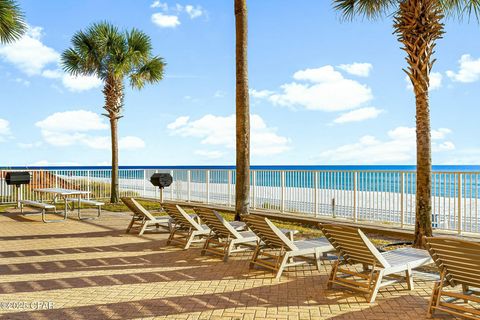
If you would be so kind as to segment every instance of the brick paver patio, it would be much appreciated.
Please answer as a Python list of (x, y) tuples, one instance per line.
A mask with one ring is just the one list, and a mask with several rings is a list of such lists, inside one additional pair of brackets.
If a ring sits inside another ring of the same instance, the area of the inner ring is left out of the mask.
[[(321, 274), (309, 265), (285, 273), (280, 282), (274, 280), (272, 273), (262, 270), (249, 270), (248, 261), (251, 253), (237, 254), (226, 263), (213, 256), (201, 256), (199, 247), (185, 251), (173, 246), (166, 247), (166, 233), (151, 233), (141, 236), (124, 233), (130, 218), (128, 214), (105, 212), (100, 220), (82, 221), (71, 218), (65, 223), (43, 224), (39, 216), (24, 217), (12, 209), (12, 213), (0, 214), (0, 318), (5, 319), (165, 319), (406, 319), (424, 319), (433, 282), (430, 274), (416, 274), (415, 291), (407, 291), (404, 283), (382, 289), (375, 304), (367, 304), (363, 295), (336, 289), (326, 290), (327, 277), (331, 266), (330, 262), (326, 262)], [(49, 302), (52, 310), (33, 310), (48, 307)]]

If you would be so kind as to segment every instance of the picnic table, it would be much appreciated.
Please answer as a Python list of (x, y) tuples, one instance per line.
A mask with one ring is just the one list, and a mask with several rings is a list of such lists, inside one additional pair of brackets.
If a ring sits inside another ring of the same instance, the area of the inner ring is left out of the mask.
[[(40, 193), (40, 202), (42, 202), (42, 194), (51, 194), (55, 195), (53, 200), (55, 204), (58, 197), (62, 198), (65, 206), (64, 210), (63, 219), (49, 220), (43, 219), (44, 222), (62, 222), (66, 220), (68, 216), (68, 197), (74, 197), (78, 199), (78, 202), (80, 202), (82, 195), (87, 195), (91, 193), (89, 191), (85, 191), (68, 189), (60, 188), (42, 188), (38, 189), (34, 189), (35, 192)], [(79, 209), (78, 213), (79, 219), (82, 219)]]

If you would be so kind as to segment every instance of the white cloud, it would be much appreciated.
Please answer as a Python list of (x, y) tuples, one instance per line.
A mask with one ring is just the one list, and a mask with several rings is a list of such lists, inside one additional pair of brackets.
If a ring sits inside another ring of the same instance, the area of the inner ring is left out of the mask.
[(43, 34), (41, 27), (30, 27), (22, 38), (15, 42), (0, 46), (0, 56), (6, 61), (14, 65), (23, 72), (30, 76), (41, 74), (42, 70), (48, 65), (52, 63), (58, 63), (60, 56), (58, 52), (51, 48), (46, 46), (40, 41)]
[(75, 76), (67, 74), (62, 75), (62, 82), (65, 87), (71, 91), (75, 92), (79, 92), (89, 90), (95, 88), (97, 88), (101, 86), (103, 82), (102, 80), (95, 76)]
[(274, 94), (275, 92), (268, 90), (260, 90), (250, 89), (249, 92), (250, 96), (254, 98), (262, 99), (263, 98), (267, 98)]
[(173, 122), (167, 125), (167, 128), (171, 130), (174, 130), (184, 126), (187, 125), (188, 121), (189, 121), (190, 117), (186, 116), (180, 116)]
[[(41, 42), (44, 30), (40, 27), (29, 27), (27, 33), (19, 40), (13, 43), (0, 46), (0, 56), (6, 61), (14, 65), (23, 72), (29, 76), (38, 75), (50, 79), (61, 79), (64, 86), (71, 91), (84, 91), (101, 86), (102, 81), (94, 76), (73, 76), (66, 74), (57, 67), (60, 62), (60, 54), (55, 50), (47, 46)], [(16, 78), (15, 81), (26, 86), (30, 86), (30, 81), (20, 78)], [(52, 64), (56, 65), (56, 69), (46, 68)]]
[(174, 28), (180, 25), (180, 21), (178, 17), (179, 16), (172, 15), (168, 15), (161, 13), (154, 13), (151, 17), (152, 22), (158, 26), (164, 28)]
[(15, 78), (15, 80), (14, 81), (23, 85), (27, 87), (30, 86), (30, 81), (26, 80), (22, 78)]
[(96, 130), (103, 130), (108, 129), (108, 125), (106, 124), (101, 116), (94, 112), (83, 110), (75, 110), (73, 111), (57, 112), (34, 124), (42, 130), (58, 132), (84, 132)]
[(364, 120), (377, 118), (383, 111), (383, 110), (375, 108), (376, 107), (365, 107), (367, 108), (362, 108), (358, 109), (348, 112), (342, 114), (333, 121), (335, 123), (340, 124), (352, 122), (357, 122), (364, 121)]
[(9, 137), (11, 134), (10, 124), (9, 121), (0, 118), (0, 142), (1, 142), (5, 141), (5, 137)]
[[(443, 76), (441, 73), (437, 72), (431, 72), (430, 75), (430, 85), (429, 90), (431, 91), (436, 90), (442, 87), (442, 84)], [(413, 86), (409, 77), (407, 76), (406, 75), (405, 80), (407, 84), (407, 89), (412, 90), (413, 90)]]
[(217, 159), (221, 158), (224, 154), (223, 152), (214, 150), (213, 151), (203, 150), (197, 150), (193, 152), (195, 153), (194, 154), (198, 155), (204, 158), (211, 159)]
[(19, 148), (26, 149), (30, 149), (34, 148), (39, 147), (42, 145), (42, 142), (38, 141), (39, 142), (29, 143), (19, 143), (17, 144)]
[(458, 82), (469, 83), (477, 81), (480, 79), (480, 58), (476, 59), (472, 58), (471, 54), (465, 54), (461, 56), (459, 62), (460, 68), (457, 73), (453, 71), (447, 71), (447, 76), (453, 80)]
[[(228, 149), (235, 149), (235, 115), (226, 116), (226, 117), (212, 115), (208, 114), (197, 120), (191, 120), (187, 117), (180, 117), (166, 127), (171, 131), (171, 135), (176, 135), (184, 137), (194, 137), (200, 139), (200, 144), (207, 145), (222, 146)], [(251, 144), (252, 154), (263, 156), (278, 154), (286, 151), (290, 149), (290, 141), (288, 138), (278, 135), (275, 128), (268, 127), (262, 118), (258, 115), (253, 114), (251, 117)]]
[(186, 5), (185, 7), (185, 11), (189, 16), (192, 19), (194, 19), (203, 15), (204, 13), (204, 11), (202, 7), (200, 6)]
[(290, 107), (302, 107), (310, 110), (333, 111), (343, 111), (358, 108), (373, 99), (372, 91), (369, 87), (353, 80), (344, 78), (342, 74), (334, 69), (334, 67), (328, 65), (318, 68), (301, 70), (296, 72), (293, 76), (295, 80), (304, 82), (293, 82), (285, 84), (281, 86), (281, 92), (272, 93), (267, 90), (251, 90), (250, 94), (254, 97), (266, 99), (275, 105)]
[[(413, 162), (415, 158), (416, 145), (415, 138), (415, 128), (407, 127), (397, 127), (387, 133), (388, 139), (383, 141), (374, 136), (368, 135), (361, 137), (358, 142), (351, 144), (347, 144), (334, 149), (328, 150), (321, 153), (318, 159), (326, 163), (339, 164), (376, 164), (380, 163), (385, 164), (400, 163), (404, 164)], [(432, 148), (433, 152), (438, 152), (454, 150), (456, 146), (450, 141), (444, 141), (451, 130), (446, 128), (442, 128), (437, 130), (432, 130)]]
[[(34, 124), (41, 129), (42, 136), (45, 142), (51, 145), (61, 147), (77, 145), (82, 145), (94, 149), (110, 149), (110, 137), (103, 135), (91, 135), (95, 131), (103, 131), (109, 129), (108, 125), (100, 115), (90, 111), (82, 110), (76, 110), (72, 111), (57, 112)], [(132, 136), (127, 136), (119, 138), (119, 148), (123, 150), (128, 150), (144, 148), (146, 143), (140, 138)]]
[(29, 164), (29, 166), (41, 166), (39, 167), (48, 166), (80, 166), (80, 164), (76, 162), (51, 162), (47, 160), (41, 160), (33, 163)]
[(146, 144), (141, 138), (134, 136), (126, 136), (119, 139), (119, 148), (123, 150), (132, 150), (145, 148)]
[(226, 94), (227, 93), (221, 90), (217, 90), (214, 94), (214, 98), (221, 98), (225, 97)]
[(167, 11), (168, 9), (168, 4), (157, 0), (158, 1), (155, 1), (151, 4), (151, 8), (159, 8), (164, 11)]
[(350, 74), (362, 77), (368, 77), (373, 67), (373, 65), (369, 63), (354, 63), (350, 64), (342, 64), (337, 67), (345, 71)]

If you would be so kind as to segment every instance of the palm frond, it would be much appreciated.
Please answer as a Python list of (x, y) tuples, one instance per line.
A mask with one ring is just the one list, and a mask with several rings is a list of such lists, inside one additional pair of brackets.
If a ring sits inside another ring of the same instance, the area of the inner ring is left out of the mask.
[(466, 17), (470, 18), (473, 17), (480, 23), (480, 0), (439, 0), (445, 12), (448, 16), (452, 16), (460, 20)]
[(151, 54), (152, 46), (149, 36), (143, 32), (138, 30), (134, 28), (130, 32), (126, 32), (126, 37), (127, 39), (129, 56), (131, 57), (134, 64), (140, 64), (148, 60)]
[(153, 57), (142, 66), (135, 72), (131, 74), (130, 79), (130, 85), (134, 88), (140, 89), (144, 87), (145, 83), (154, 83), (158, 82), (162, 80), (164, 76), (164, 69), (166, 64), (162, 58), (158, 57)]
[(0, 0), (0, 43), (4, 44), (9, 43), (19, 39), (25, 32), (27, 28), (26, 22), (25, 24), (24, 20), (24, 16), (15, 0)]
[(344, 19), (350, 20), (357, 16), (365, 17), (370, 19), (374, 19), (387, 14), (390, 10), (398, 5), (399, 0), (333, 0), (333, 6), (335, 10), (340, 12)]

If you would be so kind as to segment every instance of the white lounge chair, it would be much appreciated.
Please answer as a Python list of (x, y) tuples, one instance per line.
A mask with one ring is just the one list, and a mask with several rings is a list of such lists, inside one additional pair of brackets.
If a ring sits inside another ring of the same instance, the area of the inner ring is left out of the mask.
[(204, 240), (204, 238), (208, 236), (211, 230), (205, 225), (200, 224), (196, 219), (187, 213), (179, 206), (175, 204), (169, 203), (163, 203), (162, 205), (168, 214), (172, 219), (173, 223), (167, 243), (176, 242), (182, 244), (184, 249), (188, 249), (192, 243), (200, 242)]
[[(340, 258), (335, 263), (330, 275), (328, 287), (331, 288), (334, 283), (351, 289), (360, 291), (369, 295), (368, 300), (372, 304), (375, 300), (378, 292), (380, 288), (391, 284), (401, 279), (406, 279), (409, 290), (413, 290), (413, 284), (412, 269), (429, 264), (433, 262), (427, 251), (408, 247), (398, 249), (381, 253), (377, 249), (360, 229), (341, 225), (323, 224), (321, 229), (326, 237), (331, 243), (338, 253)], [(353, 266), (358, 264), (362, 265), (363, 271), (359, 272), (354, 268), (346, 268), (347, 264)], [(397, 273), (404, 273), (406, 277), (402, 277)], [(346, 279), (352, 277), (354, 279)]]
[(139, 203), (133, 198), (129, 197), (122, 197), (121, 200), (129, 209), (133, 214), (132, 220), (127, 228), (126, 233), (129, 233), (132, 228), (136, 227), (137, 224), (140, 229), (139, 235), (143, 235), (146, 230), (154, 229), (148, 227), (154, 226), (157, 230), (160, 226), (169, 230), (171, 229), (171, 221), (170, 217), (166, 215), (162, 216), (155, 216), (147, 210)]
[(249, 246), (253, 248), (259, 239), (252, 231), (238, 231), (226, 220), (217, 212), (211, 209), (205, 208), (194, 208), (194, 210), (200, 218), (209, 228), (210, 232), (206, 240), (201, 254), (204, 255), (208, 252), (223, 256), (224, 261), (227, 261), (231, 253), (245, 251)]
[[(319, 271), (321, 267), (321, 257), (334, 249), (327, 239), (323, 238), (299, 241), (292, 241), (277, 227), (268, 219), (263, 217), (252, 215), (242, 216), (248, 227), (262, 240), (258, 243), (249, 266), (252, 268), (257, 265), (276, 271), (276, 279), (279, 280), (285, 268), (302, 264), (309, 260), (314, 260)], [(293, 259), (300, 257), (301, 261)], [(273, 249), (274, 253), (268, 252)]]
[[(480, 302), (480, 243), (445, 237), (426, 237), (427, 248), (441, 273), (441, 278), (434, 286), (427, 316), (431, 317), (436, 310), (447, 312), (455, 316), (471, 319), (480, 319), (480, 309), (478, 306)], [(453, 291), (446, 291), (443, 289), (449, 286), (453, 288), (461, 285), (463, 292)], [(472, 302), (476, 304), (476, 307), (468, 303)], [(478, 289), (475, 291), (471, 287)]]

